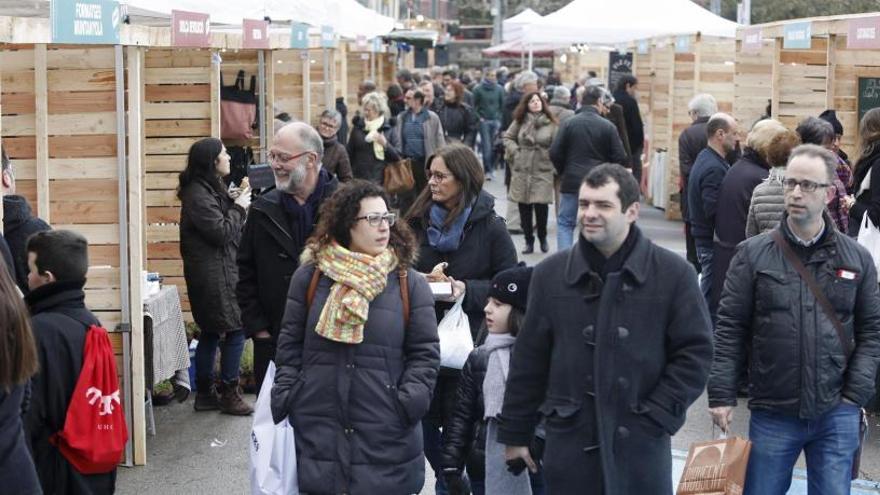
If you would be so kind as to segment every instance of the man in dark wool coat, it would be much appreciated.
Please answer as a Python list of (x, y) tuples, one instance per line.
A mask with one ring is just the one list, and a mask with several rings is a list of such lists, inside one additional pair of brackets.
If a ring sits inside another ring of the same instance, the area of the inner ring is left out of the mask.
[(631, 173), (617, 164), (603, 164), (590, 171), (581, 185), (578, 198), (579, 241), (569, 250), (561, 251), (536, 266), (530, 286), (526, 317), (511, 362), (498, 437), (506, 446), (508, 464), (525, 462), (532, 471), (537, 470), (528, 446), (540, 417), (545, 419), (546, 431), (543, 465), (549, 494), (672, 495), (671, 436), (683, 425), (687, 409), (704, 389), (712, 359), (711, 322), (692, 267), (685, 259), (652, 243), (635, 225), (639, 212), (639, 187)]

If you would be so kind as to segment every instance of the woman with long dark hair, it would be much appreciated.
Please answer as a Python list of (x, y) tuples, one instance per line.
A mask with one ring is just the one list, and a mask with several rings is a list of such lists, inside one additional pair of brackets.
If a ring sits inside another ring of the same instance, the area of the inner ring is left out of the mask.
[(443, 104), (437, 111), (447, 143), (462, 143), (470, 147), (474, 146), (479, 121), (473, 109), (464, 102), (465, 87), (459, 82), (453, 81), (446, 86), (443, 97)]
[[(415, 268), (426, 275), (430, 282), (451, 282), (453, 290), (452, 298), (435, 302), (437, 322), (453, 306), (455, 299), (462, 298), (462, 307), (468, 317), (473, 338), (477, 342), (491, 280), (498, 272), (516, 265), (516, 252), (504, 220), (495, 214), (493, 197), (482, 189), (484, 178), (483, 168), (473, 150), (463, 145), (449, 145), (440, 148), (426, 160), (428, 171), (428, 187), (423, 190), (409, 211), (407, 220), (418, 238), (419, 254)], [(461, 370), (442, 368), (429, 413), (423, 422), (426, 457), (437, 475), (438, 487), (442, 487), (440, 459), (440, 427), (446, 425), (451, 415)]]
[(439, 342), (431, 292), (426, 281), (411, 267), (417, 252), (411, 230), (388, 210), (388, 197), (379, 185), (356, 179), (342, 187), (322, 205), (318, 224), (303, 253), (303, 263), (292, 278), (276, 354), (277, 369), (271, 402), (274, 421), (279, 422), (288, 417), (296, 429), (298, 487), (303, 493), (407, 494), (420, 492), (424, 483), (424, 462), (419, 422), (427, 412), (439, 365)]
[(25, 439), (22, 416), (27, 406), (25, 398), (28, 394), (28, 381), (38, 370), (38, 358), (35, 343), (30, 324), (28, 311), (19, 291), (6, 267), (0, 263), (0, 483), (3, 492), (29, 495), (42, 493), (39, 480)]
[[(215, 138), (205, 138), (194, 143), (189, 150), (186, 169), (179, 176), (178, 196), (182, 203), (180, 227), (180, 246), (187, 289), (194, 319), (200, 330), (199, 341), (196, 353), (196, 381), (197, 391), (194, 407), (196, 411), (217, 410), (232, 415), (249, 415), (254, 410), (242, 399), (239, 384), (239, 367), (245, 339), (235, 292), (238, 276), (236, 257), (240, 236), (246, 213), (251, 201), (249, 187), (229, 193), (224, 187), (221, 179), (230, 173), (230, 158), (222, 142)], [(219, 396), (214, 384), (214, 358), (219, 346), (221, 350), (221, 380)]]
[(868, 111), (861, 120), (859, 128), (861, 149), (861, 153), (854, 170), (852, 187), (855, 191), (855, 201), (852, 205), (849, 212), (849, 234), (854, 237), (858, 235), (865, 213), (875, 226), (880, 227), (880, 167), (876, 166), (880, 161), (880, 107)]
[(547, 229), (549, 205), (555, 199), (554, 176), (556, 172), (549, 155), (549, 150), (558, 129), (558, 123), (545, 99), (536, 91), (524, 96), (515, 110), (512, 123), (504, 135), (504, 141), (508, 162), (511, 166), (511, 179), (508, 198), (518, 204), (522, 229), (526, 240), (524, 254), (534, 253), (534, 234), (533, 213), (536, 217), (537, 235), (542, 253), (548, 252)]

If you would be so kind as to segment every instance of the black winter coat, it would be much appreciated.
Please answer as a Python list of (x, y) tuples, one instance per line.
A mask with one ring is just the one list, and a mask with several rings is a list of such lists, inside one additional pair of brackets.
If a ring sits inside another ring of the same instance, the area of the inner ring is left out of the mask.
[(217, 190), (206, 180), (198, 178), (181, 190), (180, 247), (187, 290), (194, 319), (201, 330), (210, 333), (223, 333), (242, 329), (241, 314), (235, 295), (235, 290), (238, 280), (237, 252), (246, 213), (228, 195)]
[(22, 419), (23, 411), (23, 399), (28, 385), (17, 385), (6, 391), (0, 388), (0, 485), (5, 493), (25, 495), (36, 495), (42, 493), (39, 480), (25, 438)]
[(560, 192), (574, 194), (578, 192), (582, 180), (594, 166), (607, 162), (628, 165), (627, 156), (614, 124), (602, 117), (594, 107), (585, 107), (579, 113), (562, 124), (550, 149), (550, 158), (561, 177)]
[[(867, 212), (870, 220), (876, 226), (880, 226), (880, 165), (880, 150), (863, 159), (857, 163), (853, 180), (853, 189), (857, 195), (856, 202), (849, 211), (849, 230), (852, 235), (857, 236), (865, 213)], [(869, 174), (871, 187), (859, 194), (860, 186)]]
[(373, 145), (365, 140), (367, 133), (364, 119), (358, 116), (353, 119), (351, 132), (347, 146), (352, 172), (355, 178), (367, 180), (382, 186), (384, 178), (384, 169), (386, 164), (401, 160), (400, 152), (396, 144), (396, 134), (394, 130), (396, 119), (387, 119), (380, 130), (388, 141), (384, 149), (386, 159), (382, 162), (376, 158)]
[[(838, 334), (806, 285), (774, 242), (770, 232), (750, 238), (739, 246), (731, 264), (719, 307), (716, 331), (716, 352), (708, 388), (710, 407), (736, 405), (737, 377), (748, 362), (750, 408), (770, 411), (809, 420), (817, 418), (837, 406), (844, 397), (863, 407), (874, 395), (877, 367), (880, 356), (880, 310), (877, 274), (870, 254), (854, 240), (839, 232), (833, 227), (827, 228), (812, 255), (804, 264), (829, 300), (843, 325), (846, 338), (854, 345), (854, 352), (847, 358)], [(784, 214), (780, 228), (787, 240), (791, 238)], [(842, 269), (856, 274), (852, 280), (841, 275)], [(826, 225), (834, 225), (826, 213)]]
[(99, 324), (98, 320), (85, 306), (84, 280), (48, 284), (30, 292), (25, 298), (32, 315), (31, 323), (36, 342), (40, 365), (39, 372), (32, 378), (31, 403), (25, 418), (25, 430), (43, 491), (47, 494), (82, 495), (100, 495), (111, 494), (115, 491), (116, 469), (107, 474), (85, 475), (78, 472), (48, 440), (51, 435), (63, 429), (70, 400), (81, 372), (87, 324)]
[(483, 383), (487, 369), (490, 353), (487, 348), (480, 346), (470, 353), (462, 369), (457, 389), (455, 406), (446, 424), (443, 436), (441, 467), (462, 470), (466, 465), (468, 476), (474, 479), (484, 479), (485, 468), (486, 422), (484, 416)]
[(699, 155), (690, 175), (688, 185), (689, 220), (691, 225), (691, 232), (698, 246), (712, 246), (719, 203), (719, 194), (722, 182), (730, 167), (728, 163), (712, 148), (706, 147)]
[[(447, 262), (448, 266), (445, 271), (446, 275), (466, 283), (466, 293), (462, 306), (468, 316), (474, 339), (484, 317), (483, 310), (487, 300), (492, 277), (499, 272), (516, 265), (517, 259), (515, 248), (503, 218), (498, 217), (494, 210), (494, 199), (488, 192), (482, 191), (478, 197), (464, 228), (464, 236), (457, 251), (450, 253), (438, 253), (428, 242), (427, 234), (428, 218), (413, 219), (410, 224), (419, 240), (419, 253), (415, 267), (420, 272), (429, 274), (438, 263)], [(441, 320), (446, 311), (452, 307), (453, 303), (437, 302), (437, 321)]]
[(516, 108), (525, 94), (515, 89), (513, 89), (505, 96), (503, 104), (502, 111), (501, 127), (500, 132), (506, 131), (513, 122), (513, 114)]
[[(687, 128), (683, 131), (679, 137), (679, 170), (681, 183), (682, 199), (681, 204), (683, 220), (688, 222), (687, 185), (689, 176), (694, 163), (698, 155), (707, 145), (708, 138), (706, 129), (709, 117), (700, 117)], [(739, 154), (737, 150), (733, 150), (725, 156), (727, 163), (734, 164), (739, 158)]]
[[(281, 203), (281, 191), (274, 189), (252, 203), (243, 231), (237, 259), (239, 274), (239, 281), (236, 287), (237, 300), (241, 309), (243, 326), (248, 336), (266, 329), (276, 340), (286, 305), (286, 296), (292, 275), (299, 266), (299, 259), (305, 244), (294, 241), (287, 215)], [(331, 195), (339, 184), (334, 177), (325, 188), (321, 202)], [(313, 223), (317, 225), (317, 214)]]
[(479, 125), (479, 120), (472, 107), (464, 103), (458, 104), (453, 104), (446, 102), (439, 108), (437, 113), (447, 142), (457, 141), (473, 148)]
[(27, 279), (28, 271), (26, 245), (29, 237), (35, 233), (51, 230), (50, 226), (44, 221), (34, 215), (30, 206), (24, 197), (16, 195), (5, 195), (3, 199), (3, 229), (15, 266), (14, 277), (21, 291), (27, 295), (28, 289)]
[(629, 139), (630, 147), (634, 150), (642, 148), (644, 143), (644, 127), (638, 103), (636, 100), (625, 91), (616, 91), (613, 95), (617, 103), (623, 107), (624, 117), (625, 122)]
[(334, 281), (322, 274), (311, 307), (306, 302), (307, 290), (316, 266), (310, 263), (297, 269), (287, 295), (287, 306), (276, 355), (277, 372), (272, 392), (272, 411), (276, 423), (288, 417), (296, 429), (298, 480), (300, 490), (307, 494), (398, 495), (418, 493), (424, 484), (424, 458), (420, 421), (428, 409), (440, 362), (439, 342), (431, 292), (424, 278), (410, 268), (407, 278), (410, 298), (409, 326), (405, 329), (399, 277), (396, 270), (389, 274), (386, 289), (371, 302), (363, 342), (356, 345), (344, 344), (321, 337), (314, 330)]
[(15, 278), (15, 264), (11, 253), (8, 245), (2, 233), (0, 233), (0, 259), (7, 270), (10, 274), (10, 277)]
[[(587, 258), (578, 247), (556, 253), (536, 266), (530, 284), (526, 318), (512, 356), (499, 432), (499, 441), (507, 445), (528, 446), (542, 414), (546, 422), (544, 474), (549, 494), (672, 495), (670, 436), (682, 427), (687, 409), (703, 392), (712, 358), (711, 323), (692, 267), (680, 256), (656, 245), (640, 234), (620, 271), (609, 273), (604, 282), (589, 265)], [(593, 352), (587, 347), (593, 341)]]
[(715, 222), (715, 234), (713, 256), (713, 272), (711, 295), (710, 313), (714, 315), (730, 262), (734, 254), (736, 246), (746, 238), (746, 224), (753, 191), (769, 174), (769, 167), (756, 151), (750, 148), (746, 148), (743, 155), (729, 170), (722, 181), (718, 199), (718, 209)]

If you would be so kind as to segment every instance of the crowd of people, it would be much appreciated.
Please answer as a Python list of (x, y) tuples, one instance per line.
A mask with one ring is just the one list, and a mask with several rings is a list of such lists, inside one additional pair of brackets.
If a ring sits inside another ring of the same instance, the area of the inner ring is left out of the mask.
[[(179, 180), (181, 254), (192, 313), (199, 330), (194, 409), (246, 416), (254, 412), (239, 387), (239, 364), (246, 339), (252, 339), (257, 391), (273, 361), (277, 369), (271, 389), (272, 417), (295, 425), (299, 489), (306, 494), (420, 493), (425, 482), (426, 459), (434, 473), (436, 494), (672, 494), (671, 436), (683, 426), (687, 410), (707, 388), (712, 420), (727, 431), (738, 397), (749, 398), (751, 455), (744, 494), (782, 494), (791, 483), (791, 469), (802, 450), (815, 493), (846, 493), (859, 441), (860, 409), (873, 397), (880, 350), (880, 292), (872, 256), (854, 240), (865, 217), (880, 226), (880, 196), (871, 188), (880, 155), (880, 109), (868, 111), (859, 125), (860, 156), (854, 167), (840, 148), (843, 129), (833, 109), (803, 120), (794, 131), (769, 117), (751, 125), (720, 112), (711, 94), (694, 95), (687, 108), (694, 123), (679, 136), (680, 191), (688, 258), (658, 247), (639, 227), (644, 139), (636, 77), (626, 75), (611, 89), (591, 73), (568, 88), (552, 74), (487, 70), (474, 73), (401, 71), (385, 92), (366, 80), (358, 88), (359, 107), (349, 121), (347, 108), (325, 109), (314, 127), (299, 121), (278, 124), (267, 155), (276, 183), (269, 190), (253, 191), (247, 181), (227, 183), (231, 161), (221, 140), (207, 137), (192, 145)], [(5, 242), (0, 236), (0, 409), (0, 483), (18, 493), (113, 493), (116, 473), (79, 474), (54, 444), (80, 370), (86, 326), (98, 322), (83, 304), (88, 262), (86, 239), (72, 231), (51, 231), (16, 193), (12, 163), (2, 155)], [(467, 319), (475, 347), (461, 369), (441, 366), (439, 323), (459, 304)], [(411, 167), (414, 185), (410, 191), (385, 191), (386, 168), (404, 161)], [(499, 216), (484, 182), (502, 179), (516, 215)], [(512, 234), (525, 237), (523, 254), (548, 254), (535, 268), (519, 262)], [(557, 252), (549, 254), (548, 229), (551, 203), (556, 213)]]

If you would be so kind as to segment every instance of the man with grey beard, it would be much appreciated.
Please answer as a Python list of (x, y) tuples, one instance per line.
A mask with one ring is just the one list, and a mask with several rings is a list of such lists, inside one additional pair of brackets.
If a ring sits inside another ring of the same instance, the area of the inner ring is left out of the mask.
[(293, 122), (279, 129), (268, 154), (269, 162), (274, 174), (276, 187), (252, 203), (243, 231), (238, 252), (239, 280), (236, 291), (245, 333), (254, 340), (254, 368), (257, 390), (260, 388), (270, 360), (274, 359), (276, 341), (284, 311), (291, 276), (299, 265), (299, 258), (305, 243), (317, 223), (320, 204), (335, 191), (338, 181), (322, 167), (323, 144), (321, 136), (310, 126), (301, 122)]

